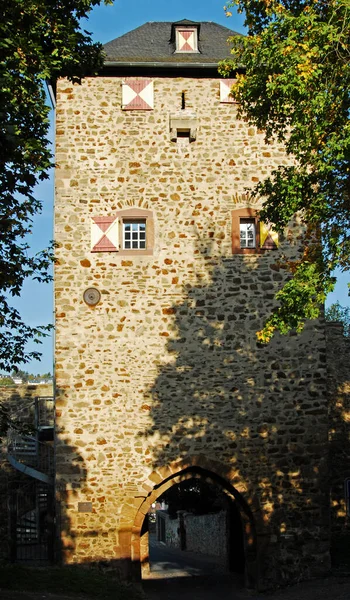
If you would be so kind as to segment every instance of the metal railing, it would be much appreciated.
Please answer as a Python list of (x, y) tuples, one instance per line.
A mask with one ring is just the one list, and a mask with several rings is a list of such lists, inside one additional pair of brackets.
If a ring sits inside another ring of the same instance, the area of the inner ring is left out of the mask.
[(7, 445), (8, 455), (12, 457), (18, 463), (32, 467), (45, 474), (52, 476), (54, 473), (54, 450), (52, 445), (40, 442), (34, 437), (26, 435), (22, 435), (16, 430), (10, 429), (8, 432)]
[(53, 512), (53, 500), (52, 489), (48, 486), (38, 481), (33, 480), (24, 485), (12, 488), (9, 499), (9, 508), (11, 537), (10, 541), (11, 547), (11, 560), (17, 561), (31, 562), (41, 564), (52, 560), (53, 556), (54, 525)]

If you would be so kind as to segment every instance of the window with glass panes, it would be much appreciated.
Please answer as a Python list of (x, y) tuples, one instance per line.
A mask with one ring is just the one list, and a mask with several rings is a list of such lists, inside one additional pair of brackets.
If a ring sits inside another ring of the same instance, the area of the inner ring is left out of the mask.
[(132, 220), (128, 221), (124, 220), (123, 223), (123, 249), (137, 249), (146, 249), (146, 220)]
[(256, 228), (255, 219), (248, 219), (242, 218), (244, 219), (240, 219), (240, 248), (256, 248)]

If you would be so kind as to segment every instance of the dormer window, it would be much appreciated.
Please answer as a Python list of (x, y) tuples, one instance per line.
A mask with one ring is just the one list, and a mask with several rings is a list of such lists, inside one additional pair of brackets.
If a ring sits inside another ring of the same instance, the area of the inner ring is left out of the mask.
[(198, 47), (200, 24), (190, 20), (184, 19), (183, 20), (172, 23), (170, 43), (174, 45), (173, 53), (199, 53), (199, 47)]
[(197, 27), (176, 27), (176, 53), (191, 53), (198, 52), (198, 31)]

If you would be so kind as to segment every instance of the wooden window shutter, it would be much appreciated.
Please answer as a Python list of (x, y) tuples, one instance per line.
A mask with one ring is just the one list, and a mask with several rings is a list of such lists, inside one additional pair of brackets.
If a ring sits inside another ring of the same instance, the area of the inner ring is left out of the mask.
[(144, 79), (140, 80), (127, 80), (122, 85), (122, 110), (152, 110), (154, 107), (154, 100), (153, 81)]
[(196, 30), (192, 29), (177, 29), (178, 37), (178, 46), (177, 50), (181, 52), (195, 52), (197, 48), (196, 39)]
[(278, 248), (278, 233), (272, 229), (271, 224), (260, 221), (259, 223), (260, 229), (260, 247), (263, 249), (267, 249), (269, 250)]
[(237, 103), (234, 99), (230, 94), (232, 86), (236, 83), (237, 79), (224, 79), (220, 80), (220, 102), (223, 103), (231, 104), (235, 104)]
[(115, 216), (97, 216), (91, 218), (91, 252), (114, 252), (119, 250), (119, 229), (118, 218)]

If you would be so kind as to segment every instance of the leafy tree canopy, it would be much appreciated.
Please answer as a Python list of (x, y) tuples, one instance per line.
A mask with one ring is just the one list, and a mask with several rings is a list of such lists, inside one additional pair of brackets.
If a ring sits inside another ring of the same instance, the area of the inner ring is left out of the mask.
[(102, 63), (100, 44), (93, 43), (89, 33), (80, 28), (80, 19), (86, 17), (93, 6), (100, 4), (100, 0), (13, 0), (1, 3), (0, 16), (0, 248), (0, 369), (8, 371), (29, 360), (40, 356), (40, 352), (27, 352), (25, 347), (28, 339), (40, 343), (40, 338), (47, 333), (49, 327), (30, 327), (24, 323), (19, 313), (11, 304), (10, 298), (20, 294), (24, 280), (29, 277), (45, 283), (50, 280), (48, 270), (53, 258), (51, 247), (35, 255), (31, 255), (27, 237), (32, 229), (32, 219), (41, 209), (41, 203), (34, 197), (34, 187), (38, 182), (47, 178), (52, 156), (48, 139), (48, 117), (49, 109), (46, 103), (44, 85), (47, 80), (54, 82), (58, 77), (66, 77), (73, 81), (78, 81), (87, 74), (96, 72)]
[(233, 0), (227, 9), (235, 5), (246, 14), (247, 37), (232, 37), (232, 59), (221, 66), (221, 73), (228, 74), (233, 70), (240, 72), (244, 65), (244, 74), (239, 75), (231, 93), (240, 104), (240, 112), (249, 122), (266, 131), (266, 141), (275, 139), (283, 143), (291, 159), (290, 164), (274, 170), (269, 178), (257, 185), (254, 194), (265, 199), (261, 217), (272, 224), (281, 232), (296, 212), (300, 212), (305, 228), (303, 251), (296, 261), (285, 266), (290, 269), (290, 278), (275, 298), (280, 302), (257, 337), (263, 342), (269, 341), (277, 329), (283, 334), (293, 329), (300, 333), (306, 319), (316, 318), (328, 292), (333, 289), (335, 281), (332, 272), (336, 266), (344, 271), (349, 269), (350, 193), (349, 161), (350, 155), (350, 126), (349, 122), (350, 98), (350, 64), (349, 60), (350, 0)]
[(331, 321), (340, 322), (343, 326), (343, 330), (344, 336), (350, 338), (350, 306), (344, 307), (338, 302), (331, 304), (326, 310), (325, 313), (325, 317), (327, 321)]
[(1, 376), (0, 374), (0, 386), (13, 386), (14, 384), (13, 380), (11, 377), (4, 375), (6, 376)]

